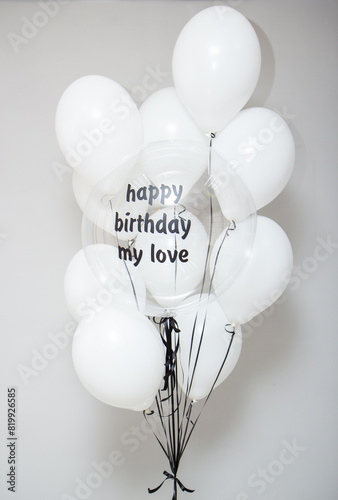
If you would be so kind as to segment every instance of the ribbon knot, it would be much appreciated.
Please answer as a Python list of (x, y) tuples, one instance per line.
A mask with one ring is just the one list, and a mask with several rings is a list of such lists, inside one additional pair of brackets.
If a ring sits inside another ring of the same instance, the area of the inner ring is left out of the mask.
[(165, 479), (161, 482), (159, 486), (153, 489), (148, 488), (148, 492), (151, 494), (154, 493), (160, 489), (165, 482), (166, 480), (171, 479), (174, 481), (174, 493), (173, 500), (177, 499), (176, 498), (175, 493), (176, 489), (176, 485), (178, 485), (183, 492), (193, 493), (196, 490), (189, 489), (183, 485), (183, 483), (173, 474), (166, 471), (162, 473), (166, 476)]

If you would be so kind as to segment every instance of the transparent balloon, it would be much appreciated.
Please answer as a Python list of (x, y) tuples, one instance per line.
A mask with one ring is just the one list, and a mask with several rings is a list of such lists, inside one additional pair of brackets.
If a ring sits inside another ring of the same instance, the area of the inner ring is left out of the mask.
[[(84, 210), (82, 232), (84, 252), (92, 270), (103, 284), (110, 282), (116, 268), (106, 254), (99, 252), (87, 252), (86, 248), (96, 244), (113, 245), (115, 258), (125, 265), (131, 286), (125, 287), (124, 293), (132, 293), (138, 304), (144, 304), (144, 314), (157, 317), (170, 316), (194, 309), (198, 303), (210, 302), (213, 290), (213, 280), (218, 263), (218, 257), (229, 245), (229, 263), (222, 261), (222, 271), (224, 278), (217, 286), (218, 294), (220, 286), (223, 292), (232, 284), (250, 256), (256, 229), (256, 213), (252, 197), (243, 182), (229, 164), (214, 151), (211, 138), (210, 146), (188, 141), (176, 141), (154, 142), (144, 146), (135, 159), (135, 164), (124, 186), (117, 193), (107, 194), (107, 185), (114, 182), (108, 177), (93, 187)], [(138, 285), (144, 280), (146, 297), (136, 297), (143, 288)], [(239, 237), (234, 238), (239, 223), (241, 229)]]

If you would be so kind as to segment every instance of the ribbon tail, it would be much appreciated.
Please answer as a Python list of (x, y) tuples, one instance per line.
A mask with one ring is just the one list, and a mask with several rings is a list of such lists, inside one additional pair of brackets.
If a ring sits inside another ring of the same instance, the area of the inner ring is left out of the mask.
[(180, 487), (183, 492), (193, 493), (195, 490), (187, 488), (188, 487), (183, 486), (183, 484), (179, 482), (181, 481), (177, 480), (178, 483)]
[(175, 478), (175, 480), (179, 486), (182, 491), (184, 492), (193, 493), (195, 490), (190, 489), (184, 486), (181, 481), (177, 478)]
[(152, 489), (148, 488), (148, 493), (151, 494), (156, 492), (161, 488), (164, 483), (168, 478), (168, 477), (164, 479), (158, 487)]
[(151, 494), (156, 492), (161, 488), (165, 481), (169, 479), (174, 477), (169, 473), (166, 471), (163, 472), (163, 473), (166, 477), (161, 483), (158, 487), (152, 489), (148, 488), (148, 493)]

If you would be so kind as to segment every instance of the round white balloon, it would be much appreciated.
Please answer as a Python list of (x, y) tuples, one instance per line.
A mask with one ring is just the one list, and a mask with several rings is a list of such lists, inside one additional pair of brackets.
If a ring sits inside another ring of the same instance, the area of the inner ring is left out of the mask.
[[(144, 309), (146, 292), (143, 280), (130, 263), (119, 260), (117, 249), (109, 245), (99, 244), (89, 246), (76, 253), (68, 264), (64, 279), (64, 290), (66, 302), (70, 312), (76, 321), (90, 320), (107, 305), (114, 304), (142, 310)], [(99, 267), (101, 262), (110, 270), (109, 276), (105, 276), (105, 283), (99, 281), (98, 277), (100, 273)]]
[(144, 102), (140, 108), (140, 112), (142, 121), (144, 138), (145, 143), (157, 141), (173, 140), (194, 141), (204, 144), (208, 144), (207, 136), (201, 131), (183, 105), (178, 97), (174, 87), (170, 87), (159, 90), (148, 97)]
[(230, 374), (237, 363), (241, 352), (242, 340), (240, 325), (234, 326), (230, 324), (221, 307), (214, 297), (210, 296), (209, 301), (198, 304), (198, 297), (189, 298), (184, 302), (191, 302), (196, 308), (188, 313), (178, 313), (175, 319), (180, 329), (179, 335), (178, 376), (179, 383), (186, 394), (193, 400), (199, 400), (207, 396), (210, 391), (222, 383)]
[(251, 96), (256, 86), (260, 74), (261, 54), (258, 38), (250, 22), (239, 12), (229, 7), (223, 6), (213, 6), (199, 12), (185, 25), (178, 38), (174, 49), (172, 67), (174, 81), (176, 90), (182, 102), (202, 130), (208, 133), (216, 133), (223, 129), (239, 110), (244, 106)]
[[(274, 303), (283, 293), (289, 281), (293, 265), (293, 256), (291, 244), (284, 230), (275, 221), (263, 216), (257, 216), (257, 223), (255, 239), (250, 256), (246, 261), (243, 268), (234, 281), (226, 290), (222, 292), (224, 267), (228, 266), (227, 246), (219, 256), (215, 271), (213, 284), (218, 300), (230, 322), (242, 324), (248, 321)], [(235, 243), (229, 250), (231, 261), (231, 254), (236, 251)], [(238, 243), (238, 251), (240, 251), (240, 237)]]
[(128, 168), (132, 168), (133, 162), (125, 163), (126, 158), (131, 157), (137, 153), (142, 143), (142, 131), (141, 118), (135, 102), (122, 86), (107, 77), (96, 75), (88, 75), (78, 79), (68, 86), (61, 97), (57, 107), (55, 119), (56, 137), (61, 150), (65, 157), (67, 163), (88, 179), (92, 184), (96, 184), (112, 172), (118, 172), (118, 178), (127, 173)]
[(256, 107), (242, 110), (237, 115), (215, 139), (213, 143), (214, 149), (226, 160), (228, 164), (243, 181), (251, 194), (257, 210), (271, 202), (285, 187), (291, 176), (295, 159), (295, 146), (293, 136), (286, 122), (275, 112), (265, 108)]
[(147, 318), (136, 310), (119, 308), (108, 306), (96, 314), (91, 321), (80, 321), (74, 336), (72, 350), (73, 361), (76, 373), (84, 386), (93, 396), (107, 404), (118, 407), (140, 411), (149, 408), (161, 384), (164, 374), (165, 356), (163, 344), (156, 328)]

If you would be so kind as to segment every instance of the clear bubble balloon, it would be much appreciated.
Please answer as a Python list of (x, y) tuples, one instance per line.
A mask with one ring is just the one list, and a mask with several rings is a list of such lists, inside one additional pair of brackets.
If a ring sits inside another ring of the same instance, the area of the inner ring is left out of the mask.
[[(223, 248), (230, 244), (239, 221), (241, 222), (240, 249), (232, 258), (231, 264), (221, 285), (222, 290), (226, 290), (243, 267), (250, 254), (255, 235), (256, 215), (253, 201), (243, 182), (225, 161), (210, 147), (191, 141), (153, 142), (144, 147), (135, 160), (135, 164), (126, 182), (118, 192), (109, 194), (106, 189), (110, 183), (109, 176), (93, 187), (84, 210), (82, 229), (83, 247), (102, 243), (116, 247), (115, 258), (128, 264), (129, 277), (132, 283), (131, 290), (135, 290), (133, 283), (143, 281), (146, 287), (145, 314), (152, 316), (174, 315), (196, 305), (196, 301), (210, 300), (218, 253)], [(99, 280), (106, 283), (115, 267), (103, 254), (86, 256), (92, 260), (91, 268), (96, 269)], [(183, 300), (189, 297), (196, 297), (188, 302)]]

